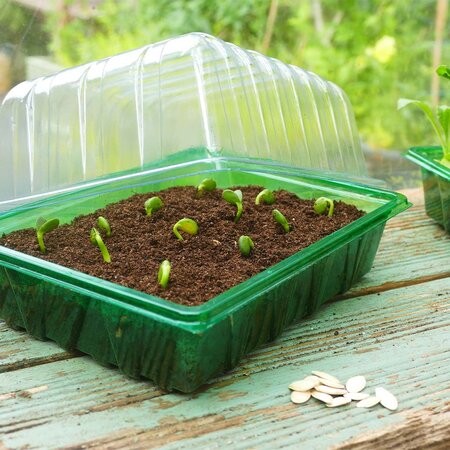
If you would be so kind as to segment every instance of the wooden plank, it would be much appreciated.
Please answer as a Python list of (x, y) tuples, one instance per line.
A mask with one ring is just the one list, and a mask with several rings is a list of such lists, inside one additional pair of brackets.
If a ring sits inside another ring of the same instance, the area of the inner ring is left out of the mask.
[(374, 264), (370, 272), (344, 296), (359, 296), (375, 292), (379, 292), (400, 287), (411, 284), (449, 277), (450, 273), (450, 237), (444, 230), (425, 214), (422, 206), (414, 206), (410, 210), (395, 217), (387, 223)]
[(6, 325), (3, 321), (0, 321), (0, 373), (19, 369), (36, 365), (79, 356), (78, 354), (67, 352), (62, 349), (52, 342), (43, 342), (31, 337), (24, 332), (13, 330)]
[[(285, 446), (308, 448), (368, 448), (385, 440), (397, 448), (408, 442), (409, 436), (415, 439), (410, 448), (438, 447), (450, 438), (450, 372), (450, 280), (444, 279), (384, 292), (327, 304), (313, 316), (287, 331), (279, 340), (256, 351), (237, 368), (194, 395), (167, 394), (144, 382), (128, 380), (116, 371), (100, 367), (87, 357), (77, 358), (0, 374), (1, 395), (17, 393), (0, 401), (0, 437), (7, 448), (122, 448), (152, 448), (162, 446), (167, 449), (212, 448), (274, 448)], [(330, 409), (314, 400), (303, 406), (291, 405), (287, 387), (290, 382), (304, 376), (314, 369), (330, 372), (343, 379), (359, 373), (367, 377), (369, 391), (382, 384), (399, 398), (399, 411), (391, 412), (378, 406), (372, 410), (361, 410), (352, 406)], [(49, 388), (30, 396), (19, 396), (17, 392), (42, 386)]]

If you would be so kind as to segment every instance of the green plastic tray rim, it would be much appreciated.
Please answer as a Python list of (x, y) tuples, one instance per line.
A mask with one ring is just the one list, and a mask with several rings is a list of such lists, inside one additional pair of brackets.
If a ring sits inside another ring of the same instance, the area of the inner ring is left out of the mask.
[(450, 182), (450, 169), (444, 166), (437, 161), (443, 157), (443, 152), (441, 147), (437, 146), (425, 146), (423, 147), (413, 147), (408, 150), (405, 155), (406, 158), (415, 163), (441, 177)]
[[(281, 176), (302, 176), (311, 177), (315, 182), (343, 191), (355, 192), (365, 196), (384, 199), (388, 202), (354, 222), (240, 284), (221, 294), (200, 306), (184, 306), (104, 280), (0, 246), (0, 265), (61, 285), (81, 294), (93, 296), (100, 301), (139, 311), (142, 315), (170, 322), (176, 322), (178, 326), (184, 327), (193, 332), (201, 332), (220, 321), (234, 310), (252, 301), (254, 297), (260, 295), (274, 285), (267, 276), (282, 273), (285, 279), (300, 266), (305, 267), (339, 247), (344, 245), (374, 228), (411, 206), (406, 197), (402, 194), (349, 181), (333, 180), (310, 172), (292, 168), (280, 171)], [(27, 205), (27, 210), (48, 204), (49, 198)], [(9, 217), (24, 209), (19, 207), (0, 215), (0, 220)], [(89, 195), (90, 187), (78, 191), (84, 196)], [(58, 201), (64, 199), (69, 193), (54, 197)], [(269, 168), (267, 172), (272, 175), (277, 172)], [(260, 170), (253, 170), (257, 174), (265, 174)], [(204, 170), (205, 175), (212, 170)], [(243, 164), (250, 160), (242, 159)], [(115, 174), (115, 179), (121, 174)], [(208, 164), (213, 161), (208, 159)]]

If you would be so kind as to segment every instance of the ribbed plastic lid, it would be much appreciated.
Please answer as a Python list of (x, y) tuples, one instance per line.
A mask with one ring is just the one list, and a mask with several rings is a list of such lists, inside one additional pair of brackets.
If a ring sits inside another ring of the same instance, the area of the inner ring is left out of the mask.
[(319, 169), (351, 177), (366, 177), (366, 167), (351, 106), (346, 96), (340, 88), (312, 73), (201, 33), (191, 33), (105, 59), (62, 71), (54, 75), (19, 84), (5, 98), (0, 108), (0, 211), (7, 209), (11, 200), (22, 201), (125, 169), (143, 168), (150, 163), (191, 147), (206, 146), (212, 155), (269, 159), (298, 167)]

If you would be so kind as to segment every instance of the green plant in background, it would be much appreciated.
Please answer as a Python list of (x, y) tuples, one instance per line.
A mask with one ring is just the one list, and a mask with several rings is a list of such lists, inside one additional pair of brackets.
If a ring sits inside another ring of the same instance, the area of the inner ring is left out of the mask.
[(158, 273), (158, 282), (164, 290), (167, 287), (170, 277), (171, 265), (169, 260), (164, 260), (160, 265)]
[[(422, 110), (429, 121), (438, 138), (443, 151), (443, 158), (438, 162), (450, 169), (450, 107), (446, 105), (441, 105), (437, 107), (436, 114), (427, 103), (422, 101), (402, 98), (398, 100), (398, 109), (401, 109), (407, 106), (412, 105), (416, 106)], [(446, 66), (439, 66), (436, 71), (438, 75), (444, 78), (450, 79), (450, 69)]]
[(209, 191), (214, 191), (216, 188), (216, 183), (213, 179), (207, 178), (206, 178), (198, 185), (197, 189), (198, 195), (202, 196), (204, 192)]
[[(212, 34), (241, 46), (259, 51), (314, 72), (341, 86), (351, 100), (363, 140), (372, 148), (406, 148), (410, 142), (430, 142), (432, 135), (425, 125), (408, 120), (399, 121), (395, 106), (398, 97), (414, 97), (425, 98), (430, 95), (431, 72), (429, 65), (435, 37), (436, 0), (416, 0), (412, 9), (410, 2), (395, 2), (384, 0), (324, 0), (306, 1), (278, 0), (272, 28), (268, 19), (271, 0), (142, 0), (138, 2), (131, 0), (104, 0), (96, 6), (96, 14), (86, 18), (67, 17), (67, 8), (62, 8), (47, 16), (47, 27), (52, 36), (52, 49), (59, 62), (69, 66), (87, 62), (191, 31), (200, 31)], [(450, 41), (444, 40), (442, 48), (442, 61), (450, 61)], [(444, 103), (449, 101), (449, 92), (440, 92)], [(81, 5), (89, 11), (88, 2), (82, 0)], [(61, 4), (70, 5), (74, 0), (63, 0)]]
[(109, 263), (111, 262), (111, 258), (106, 246), (100, 234), (96, 228), (92, 228), (90, 234), (90, 240), (92, 244), (98, 246), (101, 252), (104, 262)]
[(59, 219), (54, 218), (54, 219), (47, 220), (42, 217), (38, 217), (36, 224), (36, 230), (37, 238), (40, 250), (42, 253), (46, 253), (46, 247), (44, 241), (44, 235), (49, 232), (53, 231), (55, 229), (59, 226)]
[(236, 223), (238, 222), (243, 212), (242, 195), (242, 191), (240, 190), (236, 190), (234, 191), (229, 189), (225, 189), (222, 194), (222, 198), (230, 204), (236, 206), (237, 210), (234, 221)]
[(272, 204), (276, 201), (276, 197), (272, 191), (268, 189), (263, 189), (257, 196), (255, 200), (255, 204), (258, 205), (262, 202), (268, 204)]
[(147, 200), (144, 204), (145, 209), (148, 216), (151, 216), (152, 213), (157, 211), (161, 209), (164, 205), (162, 200), (159, 197), (155, 196)]
[(252, 240), (249, 236), (243, 235), (239, 237), (239, 248), (242, 255), (246, 257), (249, 256), (251, 252), (254, 248), (254, 244)]
[(102, 216), (101, 215), (98, 219), (97, 223), (100, 229), (102, 229), (105, 233), (106, 237), (110, 237), (111, 235), (111, 228), (109, 222)]
[(440, 65), (436, 70), (437, 75), (450, 80), (450, 67), (449, 67), (445, 65)]
[(333, 200), (330, 199), (325, 197), (321, 197), (317, 199), (316, 200), (314, 204), (314, 211), (318, 214), (323, 215), (328, 213), (328, 217), (332, 216), (334, 212), (334, 204)]
[(290, 231), (290, 226), (287, 220), (283, 214), (277, 209), (275, 209), (272, 211), (272, 215), (275, 221), (279, 224), (280, 224), (286, 234), (287, 233)]
[(188, 218), (184, 218), (180, 220), (173, 226), (173, 232), (178, 239), (182, 241), (184, 239), (181, 235), (178, 230), (185, 232), (191, 235), (196, 235), (198, 232), (198, 224), (192, 219)]

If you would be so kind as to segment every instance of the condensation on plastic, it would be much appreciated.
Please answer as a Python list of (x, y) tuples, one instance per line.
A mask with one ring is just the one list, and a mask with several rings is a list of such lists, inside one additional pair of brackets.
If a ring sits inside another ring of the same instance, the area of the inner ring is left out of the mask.
[(350, 103), (340, 88), (312, 73), (201, 33), (191, 33), (105, 59), (62, 71), (54, 75), (22, 83), (9, 92), (0, 109), (0, 211), (28, 202), (43, 194), (50, 195), (71, 186), (128, 169), (145, 170), (146, 165), (163, 159), (172, 154), (191, 147), (207, 147), (212, 156), (220, 156), (268, 159), (297, 167), (317, 169), (359, 177), (366, 177), (366, 168)]

